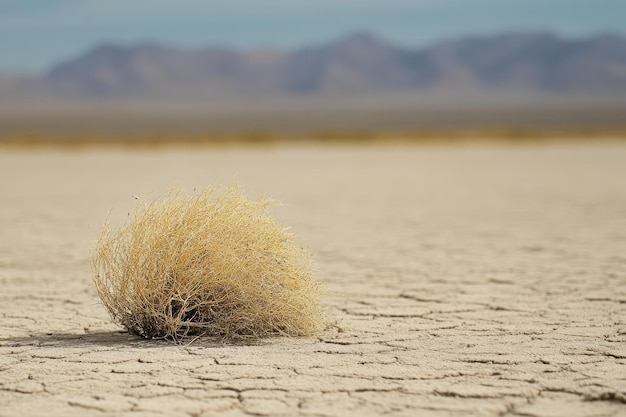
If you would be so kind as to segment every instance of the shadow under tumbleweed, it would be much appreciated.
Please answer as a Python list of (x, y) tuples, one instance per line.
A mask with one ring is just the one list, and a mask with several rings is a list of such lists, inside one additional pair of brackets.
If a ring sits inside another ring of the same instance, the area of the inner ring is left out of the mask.
[(191, 345), (198, 347), (222, 347), (226, 345), (249, 346), (271, 343), (271, 339), (263, 341), (256, 340), (229, 342), (206, 337), (189, 338), (177, 343), (167, 340), (156, 339), (148, 340), (123, 330), (88, 332), (82, 334), (66, 332), (33, 334), (28, 336), (0, 338), (0, 347), (34, 346), (44, 348), (80, 348), (98, 346), (108, 347), (115, 346), (122, 346), (135, 348), (172, 347)]
[(29, 336), (13, 337), (0, 338), (0, 346), (32, 346), (62, 348), (81, 347), (90, 345), (107, 346), (112, 346), (123, 345), (137, 347), (144, 345), (147, 346), (164, 343), (156, 340), (144, 340), (124, 330), (116, 331), (88, 332), (82, 334), (66, 332), (33, 334)]

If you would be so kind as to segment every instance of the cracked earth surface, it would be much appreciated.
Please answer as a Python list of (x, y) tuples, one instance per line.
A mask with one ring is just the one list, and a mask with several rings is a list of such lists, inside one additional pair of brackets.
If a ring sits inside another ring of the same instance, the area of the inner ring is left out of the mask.
[[(626, 145), (608, 144), (573, 145), (374, 148), (297, 148), (124, 151), (1, 151), (0, 161), (0, 416), (238, 416), (242, 415), (361, 416), (626, 416)], [(252, 345), (231, 345), (203, 339), (187, 345), (138, 339), (112, 324), (92, 290), (87, 251), (108, 209), (113, 222), (122, 222), (136, 203), (132, 196), (158, 195), (169, 186), (198, 187), (234, 181), (244, 184), (250, 196), (266, 193), (287, 204), (276, 209), (276, 217), (293, 228), (316, 257), (317, 277), (328, 293), (324, 298), (331, 326), (320, 338), (266, 340)]]

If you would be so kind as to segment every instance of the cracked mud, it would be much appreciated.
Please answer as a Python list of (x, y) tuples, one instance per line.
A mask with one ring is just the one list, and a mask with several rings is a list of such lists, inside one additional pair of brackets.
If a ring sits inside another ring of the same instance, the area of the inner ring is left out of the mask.
[[(404, 416), (626, 416), (626, 146), (605, 144), (415, 148), (295, 148), (80, 152), (34, 151), (2, 152), (0, 161), (0, 416), (290, 416), (381, 415)], [(328, 292), (324, 299), (331, 325), (319, 338), (266, 340), (250, 345), (231, 345), (203, 339), (187, 345), (138, 339), (114, 325), (92, 291), (87, 249), (109, 209), (112, 222), (122, 222), (137, 202), (131, 196), (156, 196), (171, 186), (197, 187), (232, 182), (234, 177), (253, 196), (264, 192), (287, 204), (275, 212), (282, 223), (289, 224), (316, 257), (317, 277)]]

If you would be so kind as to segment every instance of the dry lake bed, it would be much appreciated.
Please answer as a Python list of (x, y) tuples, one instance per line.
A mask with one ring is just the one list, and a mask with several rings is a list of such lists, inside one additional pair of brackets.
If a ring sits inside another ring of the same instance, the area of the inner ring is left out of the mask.
[[(262, 148), (213, 148), (140, 150), (0, 150), (0, 416), (375, 416), (626, 416), (626, 143), (607, 142), (571, 144), (350, 147), (281, 146)], [(316, 276), (328, 293), (324, 298), (330, 323), (328, 330), (317, 338), (273, 339), (247, 345), (201, 340), (185, 345), (139, 339), (114, 325), (92, 290), (88, 251), (108, 211), (112, 223), (121, 224), (140, 198), (155, 198), (170, 187), (198, 188), (232, 182), (241, 183), (251, 198), (264, 193), (284, 203), (273, 214), (292, 229), (316, 258)]]

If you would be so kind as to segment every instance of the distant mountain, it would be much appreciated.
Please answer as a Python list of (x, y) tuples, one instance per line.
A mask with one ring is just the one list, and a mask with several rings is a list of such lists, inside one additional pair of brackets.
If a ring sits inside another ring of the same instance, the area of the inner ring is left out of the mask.
[(27, 98), (77, 99), (202, 100), (208, 102), (218, 102), (223, 99), (240, 99), (278, 97), (345, 96), (405, 93), (425, 91), (454, 93), (507, 92), (626, 94), (626, 38), (612, 35), (598, 36), (575, 40), (562, 38), (550, 33), (510, 33), (497, 36), (471, 37), (437, 43), (422, 49), (401, 48), (367, 33), (358, 33), (328, 44), (291, 51), (262, 50), (244, 51), (215, 47), (196, 50), (186, 50), (152, 44), (134, 46), (102, 45), (75, 59), (60, 63), (41, 77), (0, 76), (0, 102)]

